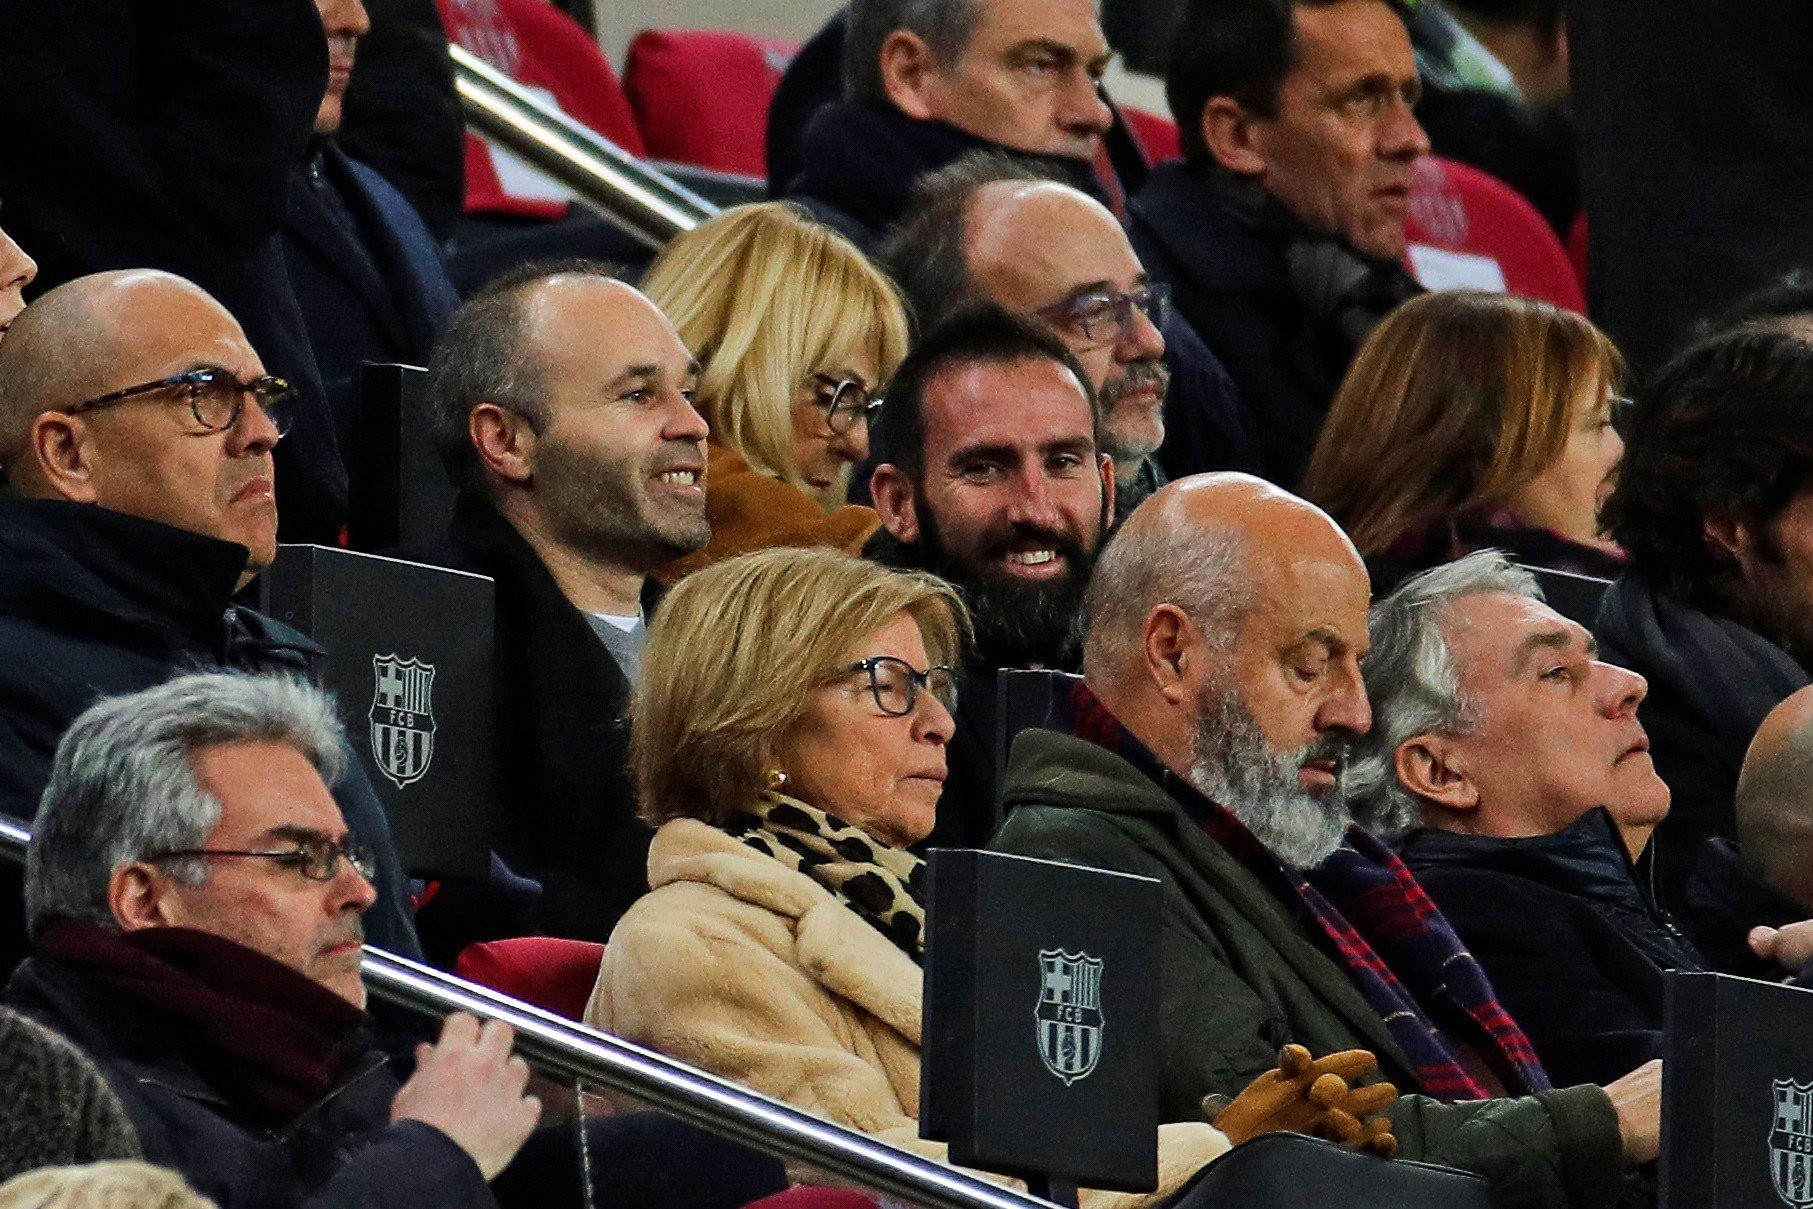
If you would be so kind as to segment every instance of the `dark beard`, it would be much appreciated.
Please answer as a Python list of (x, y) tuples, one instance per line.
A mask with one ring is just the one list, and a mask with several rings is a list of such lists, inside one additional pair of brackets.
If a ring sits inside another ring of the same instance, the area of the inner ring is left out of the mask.
[(1050, 584), (1032, 584), (973, 566), (960, 565), (949, 558), (930, 512), (920, 511), (920, 555), (925, 569), (956, 585), (971, 613), (976, 662), (990, 669), (1040, 667), (1073, 670), (1079, 661), (1082, 633), (1082, 602), (1095, 556), (1070, 537), (1040, 527), (1021, 524), (990, 538), (980, 552), (983, 568), (1017, 545), (1032, 540), (1048, 545), (1065, 559), (1066, 575)]
[(1349, 740), (1345, 734), (1330, 734), (1302, 748), (1279, 753), (1272, 746), (1233, 686), (1207, 683), (1200, 698), (1190, 780), (1197, 789), (1234, 816), (1286, 867), (1298, 870), (1314, 868), (1335, 851), (1352, 819), (1340, 780), (1328, 790), (1308, 791), (1300, 784), (1299, 773), (1305, 762), (1333, 758), (1344, 771)]

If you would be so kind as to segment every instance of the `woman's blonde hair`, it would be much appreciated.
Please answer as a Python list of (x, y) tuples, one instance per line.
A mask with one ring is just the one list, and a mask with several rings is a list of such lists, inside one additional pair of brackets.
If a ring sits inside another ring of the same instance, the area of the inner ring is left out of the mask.
[(650, 625), (632, 705), (631, 761), (641, 794), (641, 816), (655, 826), (681, 816), (717, 823), (749, 804), (764, 786), (781, 738), (806, 711), (812, 694), (847, 663), (853, 645), (904, 612), (916, 621), (932, 664), (955, 665), (969, 620), (955, 589), (929, 574), (896, 571), (834, 550), (777, 548), (732, 558), (686, 577), (664, 598)]
[(1610, 339), (1583, 317), (1547, 303), (1498, 293), (1447, 290), (1409, 300), (1383, 319), (1364, 341), (1333, 402), (1303, 480), (1302, 493), (1332, 514), (1366, 556), (1384, 552), (1402, 537), (1470, 508), (1501, 504), (1558, 460), (1583, 408), (1597, 405), (1596, 390), (1620, 391), (1626, 366)]
[(142, 1162), (125, 1160), (40, 1168), (17, 1176), (0, 1185), (0, 1209), (215, 1209), (214, 1202), (192, 1190), (178, 1172)]
[(810, 375), (848, 362), (865, 352), (873, 357), (881, 387), (904, 359), (909, 339), (907, 317), (897, 288), (853, 243), (788, 202), (770, 202), (733, 207), (670, 242), (645, 274), (641, 289), (665, 312), (702, 366), (695, 399), (719, 443), (742, 456), (755, 468), (806, 490), (793, 450), (793, 401)]

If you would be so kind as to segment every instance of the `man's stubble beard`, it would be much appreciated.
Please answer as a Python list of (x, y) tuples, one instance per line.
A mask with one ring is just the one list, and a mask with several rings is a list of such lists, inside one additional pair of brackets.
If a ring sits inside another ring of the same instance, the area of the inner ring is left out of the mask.
[(602, 561), (642, 572), (651, 571), (679, 557), (703, 548), (710, 541), (710, 527), (701, 511), (695, 522), (678, 518), (665, 525), (648, 517), (650, 500), (637, 487), (648, 478), (644, 467), (632, 466), (623, 458), (604, 462), (578, 451), (565, 441), (543, 439), (538, 445), (535, 469), (536, 490), (551, 529), (559, 540)]
[(1333, 757), (1344, 770), (1347, 742), (1344, 736), (1330, 735), (1304, 747), (1284, 752), (1274, 750), (1234, 686), (1211, 681), (1204, 686), (1197, 703), (1197, 721), (1189, 779), (1195, 788), (1237, 818), (1249, 832), (1288, 868), (1305, 871), (1320, 864), (1339, 847), (1352, 818), (1346, 803), (1342, 776), (1329, 789), (1305, 790), (1298, 776), (1305, 761)]
[[(1163, 441), (1163, 409), (1170, 381), (1170, 372), (1161, 359), (1127, 365), (1118, 377), (1104, 383), (1098, 398), (1102, 451), (1113, 459), (1118, 478), (1131, 477), (1139, 463), (1157, 452)], [(1142, 431), (1137, 437), (1123, 436), (1121, 427), (1113, 423), (1113, 417), (1123, 398), (1149, 384), (1157, 385), (1157, 396), (1150, 421), (1142, 417), (1138, 426)]]

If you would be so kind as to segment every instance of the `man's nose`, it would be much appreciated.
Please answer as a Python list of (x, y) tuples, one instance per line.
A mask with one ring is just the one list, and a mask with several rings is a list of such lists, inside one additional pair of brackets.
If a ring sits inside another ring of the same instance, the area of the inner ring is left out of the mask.
[(1116, 360), (1123, 364), (1141, 361), (1155, 360), (1163, 356), (1167, 346), (1161, 331), (1144, 309), (1134, 304), (1130, 320), (1115, 347)]
[(229, 453), (233, 456), (254, 456), (267, 453), (278, 443), (282, 435), (275, 422), (259, 401), (248, 393), (238, 418), (230, 432)]
[(673, 390), (670, 404), (668, 421), (663, 430), (663, 437), (670, 440), (704, 441), (709, 434), (709, 425), (694, 403), (678, 390)]
[(1324, 734), (1343, 729), (1355, 735), (1363, 735), (1370, 731), (1372, 723), (1372, 712), (1362, 676), (1356, 664), (1343, 670), (1318, 709), (1315, 721), (1318, 732)]
[(1113, 112), (1102, 96), (1098, 82), (1086, 74), (1078, 73), (1065, 84), (1059, 100), (1057, 119), (1059, 125), (1069, 132), (1103, 136), (1112, 128)]
[(1606, 716), (1616, 718), (1627, 717), (1634, 713), (1647, 694), (1647, 680), (1641, 675), (1628, 669), (1602, 662), (1595, 662), (1594, 671), (1602, 682), (1600, 689), (1602, 708)]
[(1416, 160), (1430, 153), (1432, 144), (1415, 116), (1412, 107), (1407, 103), (1394, 106), (1380, 134), (1379, 151), (1382, 158)]
[(1046, 529), (1061, 529), (1064, 521), (1050, 482), (1041, 468), (1017, 476), (1008, 510), (1009, 519), (1017, 523), (1033, 524)]

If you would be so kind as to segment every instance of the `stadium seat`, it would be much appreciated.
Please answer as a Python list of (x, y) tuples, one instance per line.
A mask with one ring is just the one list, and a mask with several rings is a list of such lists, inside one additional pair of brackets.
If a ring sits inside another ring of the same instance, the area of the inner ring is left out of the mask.
[[(544, 0), (436, 0), (450, 39), (635, 156), (647, 155), (635, 118), (614, 72), (590, 35), (573, 19)], [(467, 212), (549, 219), (563, 217), (568, 207), (565, 191), (524, 163), (468, 133), (466, 144)]]
[(877, 1209), (878, 1202), (869, 1196), (849, 1190), (815, 1187), (796, 1187), (751, 1203), (744, 1209)]
[(799, 47), (793, 43), (720, 31), (644, 30), (630, 43), (625, 62), (624, 87), (650, 157), (761, 178), (766, 175), (764, 142), (768, 108), (785, 69)]
[(1123, 118), (1146, 154), (1148, 161), (1154, 164), (1179, 157), (1181, 153), (1178, 128), (1170, 119), (1147, 111), (1124, 105), (1118, 107)]
[(457, 958), (455, 974), (572, 1020), (582, 1020), (585, 1007), (596, 982), (605, 947), (599, 943), (540, 936), (481, 942), (468, 946)]
[(1411, 247), (1408, 258), (1413, 272), (1430, 289), (1467, 285), (1502, 289), (1578, 311), (1585, 311), (1583, 291), (1560, 241), (1538, 212), (1510, 187), (1475, 168), (1430, 155), (1419, 162), (1412, 188), (1407, 229)]

